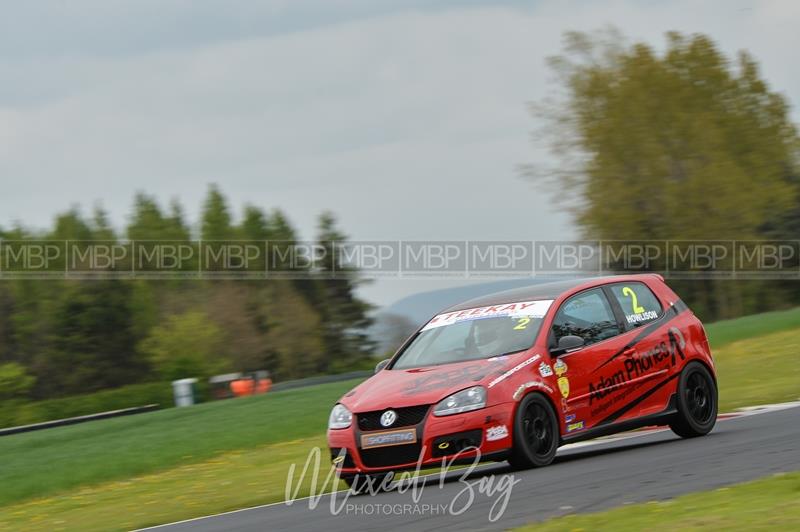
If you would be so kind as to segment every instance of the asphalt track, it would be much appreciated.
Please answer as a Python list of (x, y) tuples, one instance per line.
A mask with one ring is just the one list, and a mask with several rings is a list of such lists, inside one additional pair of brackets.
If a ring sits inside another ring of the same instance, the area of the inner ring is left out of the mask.
[[(800, 402), (719, 421), (712, 433), (702, 438), (681, 440), (668, 430), (652, 431), (599, 442), (588, 442), (561, 449), (554, 463), (546, 468), (513, 473), (503, 464), (480, 465), (466, 480), (462, 480), (463, 472), (451, 471), (443, 483), (439, 478), (427, 478), (416, 504), (410, 488), (404, 493), (393, 492), (344, 498), (342, 492), (335, 495), (336, 514), (332, 513), (331, 495), (320, 497), (316, 508), (310, 509), (309, 499), (299, 499), (290, 506), (280, 503), (157, 527), (161, 531), (292, 531), (417, 530), (457, 531), (478, 530), (502, 530), (569, 513), (594, 512), (629, 503), (668, 499), (689, 492), (707, 490), (780, 472), (800, 470)], [(502, 498), (502, 491), (489, 496), (479, 491), (480, 482), (510, 482), (509, 472), (519, 481), (514, 485), (502, 516), (493, 522), (488, 519), (494, 503)], [(452, 514), (465, 507), (470, 491), (467, 483), (472, 486), (473, 500), (468, 509), (457, 515)]]

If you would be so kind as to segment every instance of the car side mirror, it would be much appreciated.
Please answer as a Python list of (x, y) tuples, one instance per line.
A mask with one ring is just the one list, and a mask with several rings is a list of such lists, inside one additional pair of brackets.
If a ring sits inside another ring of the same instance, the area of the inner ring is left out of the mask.
[(383, 369), (387, 366), (391, 359), (387, 359), (380, 361), (375, 367), (375, 368), (374, 372), (377, 373)]
[(550, 351), (551, 355), (557, 356), (580, 348), (584, 346), (585, 342), (582, 337), (574, 335), (566, 335), (559, 339), (557, 347), (551, 349)]

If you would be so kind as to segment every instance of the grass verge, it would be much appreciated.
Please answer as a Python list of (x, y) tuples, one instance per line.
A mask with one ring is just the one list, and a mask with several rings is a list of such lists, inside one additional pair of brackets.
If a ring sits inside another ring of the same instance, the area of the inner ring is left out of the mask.
[(124, 417), (9, 436), (0, 438), (0, 505), (34, 496), (42, 496), (84, 485), (137, 476), (151, 472), (206, 460), (222, 453), (318, 435), (325, 429), (331, 404), (359, 381), (345, 381), (306, 388), (290, 390), (258, 396), (198, 405), (191, 408), (176, 408), (128, 417)]
[(800, 329), (794, 329), (730, 343), (719, 349), (712, 347), (718, 376), (721, 412), (730, 411), (740, 407), (788, 401), (800, 399), (800, 366), (797, 362), (797, 355), (800, 351)]
[(758, 337), (777, 332), (800, 328), (800, 306), (788, 310), (768, 312), (712, 323), (705, 326), (712, 348), (720, 348), (736, 341)]
[[(31, 500), (0, 508), (0, 531), (33, 530), (79, 530), (83, 531), (126, 530), (283, 500), (289, 465), (296, 462), (299, 469), (293, 478), (298, 479), (310, 449), (316, 446), (322, 448), (321, 471), (327, 474), (329, 462), (324, 435), (310, 438), (298, 439), (255, 448), (244, 451), (231, 451), (207, 460), (125, 480), (78, 488), (55, 496)], [(309, 494), (310, 478), (306, 478), (298, 492), (298, 498)], [(321, 477), (317, 485), (321, 487), (326, 479)]]
[(800, 472), (781, 474), (748, 483), (725, 487), (712, 491), (689, 494), (670, 500), (659, 502), (655, 501), (627, 506), (600, 513), (566, 516), (519, 528), (516, 532), (581, 531), (609, 531), (618, 532), (646, 530), (651, 531), (695, 530), (797, 530), (800, 525)]

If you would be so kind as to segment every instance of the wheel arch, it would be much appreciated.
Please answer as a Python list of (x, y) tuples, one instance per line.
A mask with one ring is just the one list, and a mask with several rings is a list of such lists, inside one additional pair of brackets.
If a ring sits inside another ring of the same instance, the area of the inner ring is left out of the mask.
[(563, 436), (561, 429), (562, 425), (562, 420), (555, 402), (550, 395), (538, 389), (532, 388), (521, 396), (519, 398), (515, 404), (512, 419), (512, 430), (516, 430), (516, 419), (517, 413), (522, 402), (529, 396), (534, 395), (538, 395), (544, 398), (552, 408), (557, 420), (559, 440), (559, 447), (561, 444)]
[(681, 369), (679, 374), (682, 374), (685, 370), (687, 366), (693, 362), (696, 362), (702, 365), (708, 372), (711, 376), (715, 386), (718, 390), (718, 385), (716, 372), (713, 366), (709, 364), (706, 360), (700, 357), (695, 357), (688, 359)]

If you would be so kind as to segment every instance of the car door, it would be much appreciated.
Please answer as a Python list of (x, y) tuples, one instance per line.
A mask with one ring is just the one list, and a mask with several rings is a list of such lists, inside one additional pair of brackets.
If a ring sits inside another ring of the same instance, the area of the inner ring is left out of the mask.
[(683, 352), (677, 348), (683, 340), (683, 335), (665, 315), (666, 307), (645, 283), (636, 281), (607, 284), (604, 289), (612, 304), (621, 315), (625, 331), (620, 338), (624, 340), (625, 348), (618, 356), (622, 363), (627, 386), (626, 400), (614, 411), (615, 417), (608, 421), (619, 421), (662, 412), (666, 407), (675, 386), (665, 386), (675, 374), (676, 363), (683, 357)]
[(602, 286), (577, 293), (564, 301), (557, 311), (552, 322), (548, 340), (551, 350), (557, 346), (559, 338), (568, 335), (580, 336), (584, 341), (584, 347), (551, 358), (552, 368), (561, 397), (562, 433), (568, 436), (595, 426), (612, 410), (616, 398), (624, 394), (626, 382), (624, 371), (624, 357), (614, 356), (625, 348), (621, 334), (624, 330), (620, 315), (615, 310)]

